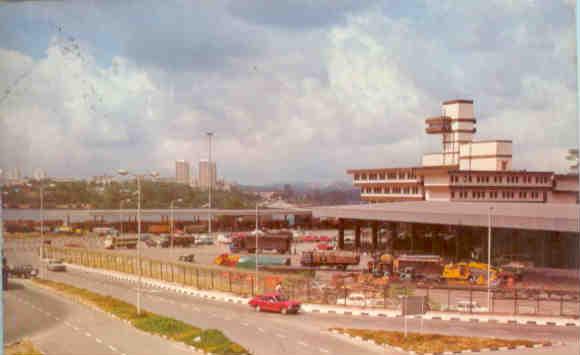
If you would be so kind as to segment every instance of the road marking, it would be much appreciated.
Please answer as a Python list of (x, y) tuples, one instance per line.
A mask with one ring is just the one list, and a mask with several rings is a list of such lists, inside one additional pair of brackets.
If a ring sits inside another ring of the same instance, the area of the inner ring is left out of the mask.
[(284, 339), (287, 337), (285, 335), (278, 333), (275, 335), (280, 338)]
[(67, 321), (64, 322), (66, 326), (71, 327), (72, 327), (72, 324)]
[(73, 326), (73, 328), (75, 331), (79, 331), (81, 329), (77, 328), (79, 327)]
[(319, 349), (319, 350), (324, 353), (329, 353), (329, 350), (322, 348)]
[(308, 344), (304, 342), (300, 341), (297, 343), (299, 344), (306, 347), (308, 346)]
[(114, 346), (110, 345), (109, 344), (109, 349), (113, 351), (113, 352), (117, 352), (117, 350)]
[(101, 343), (102, 343), (102, 340), (98, 338), (95, 338), (96, 342)]
[(263, 333), (265, 333), (265, 330), (262, 328), (257, 328), (258, 330), (259, 331)]
[(249, 324), (244, 322), (241, 322), (242, 325), (247, 327), (248, 325), (249, 327)]
[(87, 332), (85, 332), (85, 335), (88, 337), (92, 336), (91, 335), (91, 333)]

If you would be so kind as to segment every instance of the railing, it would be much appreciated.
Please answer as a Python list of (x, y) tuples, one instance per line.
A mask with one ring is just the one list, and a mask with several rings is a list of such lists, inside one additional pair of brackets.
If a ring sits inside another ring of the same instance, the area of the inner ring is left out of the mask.
[[(307, 277), (259, 271), (257, 293), (273, 292), (277, 283), (282, 282), (283, 291), (289, 298), (304, 302), (328, 305), (399, 310), (399, 295), (422, 295), (427, 297), (431, 310), (452, 311), (460, 313), (487, 313), (513, 315), (533, 315), (575, 317), (580, 317), (580, 293), (576, 291), (552, 290), (521, 288), (503, 288), (491, 290), (491, 303), (487, 305), (487, 291), (486, 287), (466, 286), (449, 286), (441, 284), (415, 285), (399, 282), (382, 282), (367, 275), (357, 282), (339, 282), (323, 284)], [(222, 291), (244, 296), (254, 295), (255, 272), (231, 268), (164, 261), (142, 257), (142, 276), (150, 278), (175, 283), (200, 289)], [(84, 249), (45, 247), (45, 255), (50, 258), (60, 258), (69, 263), (95, 268), (133, 274), (137, 274), (138, 266), (136, 256), (106, 251), (96, 251)], [(479, 306), (465, 308), (456, 308), (460, 303)]]

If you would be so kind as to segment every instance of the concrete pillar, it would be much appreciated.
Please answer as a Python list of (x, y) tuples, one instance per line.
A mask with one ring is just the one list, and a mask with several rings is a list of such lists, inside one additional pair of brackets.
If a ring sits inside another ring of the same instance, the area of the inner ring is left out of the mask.
[(372, 250), (374, 251), (378, 249), (378, 233), (379, 225), (378, 221), (373, 221), (371, 226), (372, 230)]
[(355, 244), (354, 246), (356, 250), (359, 250), (360, 248), (361, 230), (361, 226), (359, 221), (355, 222)]
[(395, 244), (396, 240), (398, 239), (398, 235), (399, 231), (398, 224), (397, 222), (393, 222), (392, 224), (391, 222), (391, 227), (392, 237), (391, 235), (392, 241), (392, 247), (391, 254), (394, 254)]
[(338, 236), (337, 247), (339, 250), (343, 250), (344, 248), (344, 221), (343, 219), (339, 219), (338, 222)]
[(415, 245), (416, 229), (415, 224), (410, 224), (410, 250), (412, 255), (414, 253)]

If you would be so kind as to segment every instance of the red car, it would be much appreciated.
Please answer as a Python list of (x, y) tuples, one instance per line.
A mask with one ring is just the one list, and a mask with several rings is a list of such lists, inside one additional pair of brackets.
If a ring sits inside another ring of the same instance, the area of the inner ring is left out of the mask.
[(306, 242), (316, 242), (318, 238), (316, 236), (312, 235), (307, 235), (303, 237), (303, 241)]
[(332, 238), (328, 236), (319, 236), (318, 240), (321, 242), (331, 242), (332, 240)]
[(283, 313), (281, 314), (293, 313), (297, 314), (301, 306), (300, 302), (292, 301), (288, 300), (285, 296), (275, 293), (260, 295), (254, 296), (249, 302), (250, 307), (254, 307), (257, 312), (265, 311)]
[(321, 243), (317, 244), (317, 249), (320, 250), (332, 250), (333, 248), (330, 244), (326, 243)]

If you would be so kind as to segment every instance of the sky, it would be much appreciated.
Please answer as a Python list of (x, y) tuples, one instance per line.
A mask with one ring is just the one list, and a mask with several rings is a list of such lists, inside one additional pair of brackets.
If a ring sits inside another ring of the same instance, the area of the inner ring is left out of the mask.
[(355, 0), (300, 0), (128, 1), (88, 0), (43, 2), (9, 1), (0, 4), (0, 168), (18, 168), (29, 177), (37, 167), (56, 177), (112, 174), (120, 167), (140, 174), (156, 170), (163, 176), (175, 176), (174, 160), (185, 159), (195, 165), (209, 153), (206, 132), (214, 131), (213, 154), (220, 178), (245, 184), (348, 181), (348, 168), (411, 166), (420, 165), (421, 154), (440, 150), (440, 137), (426, 135), (424, 118), (441, 114), (441, 101), (453, 99), (473, 99), (479, 139), (513, 139), (513, 166), (517, 169), (564, 172), (569, 164), (565, 159), (567, 149), (577, 147), (575, 1), (501, 0), (461, 2), (441, 0), (377, 1)]

